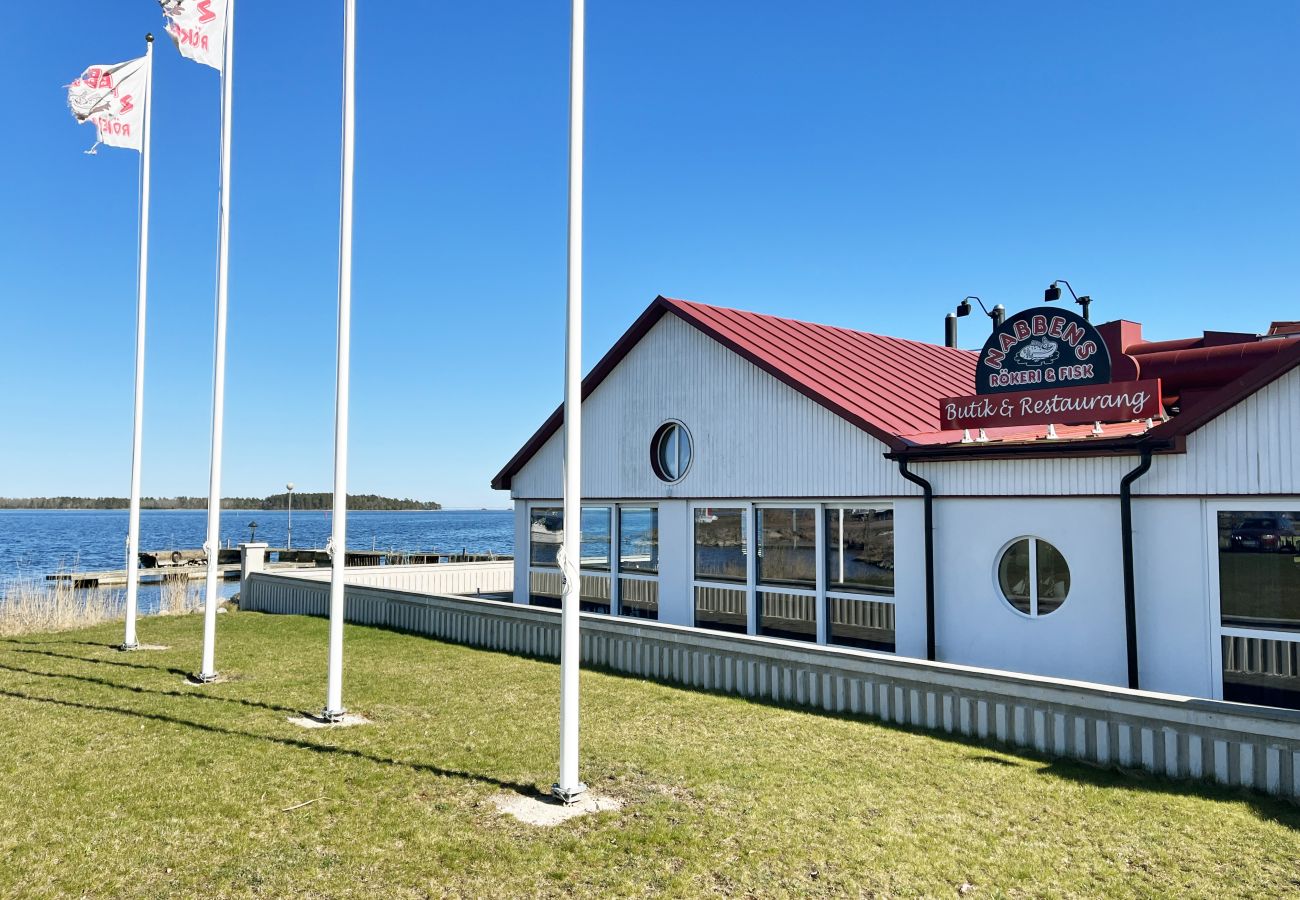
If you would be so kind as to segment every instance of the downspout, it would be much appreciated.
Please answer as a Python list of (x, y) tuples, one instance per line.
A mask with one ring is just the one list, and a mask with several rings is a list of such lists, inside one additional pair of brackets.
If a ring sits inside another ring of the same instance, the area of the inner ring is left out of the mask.
[(1132, 485), (1150, 469), (1152, 462), (1152, 448), (1148, 445), (1141, 448), (1141, 462), (1122, 479), (1120, 491), (1126, 638), (1127, 650), (1128, 683), (1129, 689), (1139, 689), (1136, 607), (1131, 492)]
[(928, 661), (936, 661), (935, 590), (933, 522), (933, 489), (931, 483), (924, 478), (909, 471), (907, 458), (898, 458), (900, 476), (921, 487), (924, 494), (925, 570), (926, 592), (926, 657)]

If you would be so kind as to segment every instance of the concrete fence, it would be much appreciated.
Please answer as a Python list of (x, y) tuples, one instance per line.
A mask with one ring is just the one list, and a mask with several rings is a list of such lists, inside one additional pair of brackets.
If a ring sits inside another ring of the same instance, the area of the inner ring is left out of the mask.
[[(1205, 779), (1300, 799), (1300, 712), (1158, 694), (766, 638), (705, 631), (639, 620), (586, 614), (582, 615), (582, 663), (659, 681), (865, 717), (1033, 749), (1053, 756), (1145, 770), (1175, 778)], [(429, 596), (355, 584), (347, 589), (347, 620), (360, 624), (383, 626), (481, 648), (553, 658), (559, 655), (559, 613), (554, 610), (463, 597)], [(242, 588), (241, 607), (272, 613), (325, 615), (329, 584), (296, 576), (251, 573)]]
[[(350, 567), (345, 570), (345, 581), (350, 585), (373, 587), (422, 594), (449, 594), (508, 593), (513, 590), (514, 576), (514, 564), (510, 559), (498, 562), (454, 563), (365, 567)], [(331, 573), (330, 568), (295, 570), (293, 578), (328, 584)]]

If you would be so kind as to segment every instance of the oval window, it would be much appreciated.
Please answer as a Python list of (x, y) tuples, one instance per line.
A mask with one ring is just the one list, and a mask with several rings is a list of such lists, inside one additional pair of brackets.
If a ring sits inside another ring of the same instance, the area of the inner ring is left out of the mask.
[(1033, 617), (1047, 615), (1060, 607), (1068, 595), (1071, 579), (1068, 565), (1059, 550), (1047, 541), (1032, 537), (1016, 539), (1002, 551), (997, 564), (997, 582), (1002, 595), (1012, 607), (1023, 614)]
[(659, 427), (652, 440), (651, 451), (651, 462), (654, 473), (660, 480), (671, 483), (678, 481), (687, 473), (692, 460), (692, 442), (690, 434), (683, 423), (674, 420), (665, 423)]

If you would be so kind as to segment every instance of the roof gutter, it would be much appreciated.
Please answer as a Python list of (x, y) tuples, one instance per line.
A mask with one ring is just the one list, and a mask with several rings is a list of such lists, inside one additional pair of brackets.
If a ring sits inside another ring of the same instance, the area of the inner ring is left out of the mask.
[(926, 600), (926, 657), (928, 661), (936, 661), (935, 585), (934, 561), (933, 490), (931, 483), (923, 477), (909, 471), (907, 458), (901, 457), (897, 459), (900, 475), (905, 479), (921, 487), (924, 495), (924, 529)]

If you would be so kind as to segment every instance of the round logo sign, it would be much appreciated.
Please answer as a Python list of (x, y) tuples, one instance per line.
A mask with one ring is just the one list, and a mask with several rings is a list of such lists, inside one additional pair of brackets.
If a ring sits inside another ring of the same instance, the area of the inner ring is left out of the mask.
[(1037, 307), (1013, 315), (994, 331), (984, 346), (977, 369), (977, 394), (1104, 384), (1111, 382), (1111, 362), (1108, 350), (1097, 329), (1080, 316), (1068, 310), (1049, 307)]

